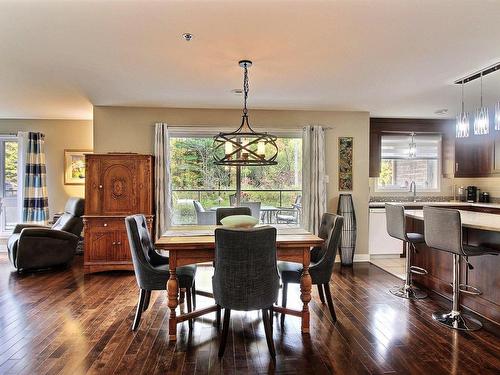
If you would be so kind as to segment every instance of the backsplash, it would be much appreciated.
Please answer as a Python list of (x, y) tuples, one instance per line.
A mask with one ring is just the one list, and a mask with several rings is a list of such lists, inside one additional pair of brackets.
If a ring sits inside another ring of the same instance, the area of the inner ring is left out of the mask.
[[(403, 196), (399, 195), (395, 196), (387, 195), (382, 196), (370, 196), (370, 202), (413, 202), (413, 196)], [(452, 196), (417, 196), (417, 200), (424, 202), (448, 202), (454, 199)]]

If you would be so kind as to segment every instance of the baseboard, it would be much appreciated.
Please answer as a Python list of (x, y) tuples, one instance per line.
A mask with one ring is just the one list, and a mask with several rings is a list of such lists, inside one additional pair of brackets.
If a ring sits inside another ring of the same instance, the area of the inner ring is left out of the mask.
[[(355, 254), (354, 257), (353, 261), (354, 263), (359, 262), (369, 262), (370, 260), (370, 255), (368, 254)], [(337, 255), (335, 262), (338, 263), (340, 262), (340, 257), (341, 256)]]

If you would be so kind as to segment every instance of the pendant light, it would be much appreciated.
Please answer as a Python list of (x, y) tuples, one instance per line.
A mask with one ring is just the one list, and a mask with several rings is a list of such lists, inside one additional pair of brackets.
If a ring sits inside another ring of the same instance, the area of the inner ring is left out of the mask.
[(495, 110), (495, 130), (500, 131), (500, 101), (496, 103)]
[(249, 89), (248, 78), (248, 69), (253, 63), (248, 60), (240, 60), (239, 65), (244, 71), (243, 87), (244, 103), (242, 118), (239, 128), (234, 131), (229, 133), (223, 132), (219, 133), (214, 139), (214, 163), (218, 165), (237, 166), (254, 166), (277, 165), (278, 148), (276, 144), (277, 137), (266, 132), (257, 132), (252, 129), (248, 120), (248, 115), (247, 102)]
[(416, 145), (414, 138), (415, 134), (415, 132), (410, 132), (411, 140), (409, 144), (409, 150), (408, 155), (409, 159), (413, 159), (416, 158), (417, 154)]
[(474, 122), (474, 135), (485, 135), (489, 133), (489, 116), (488, 109), (483, 106), (483, 75), (482, 72), (480, 77), (481, 83), (481, 94), (480, 107), (476, 111)]
[(464, 101), (464, 83), (462, 79), (461, 87), (462, 91), (461, 98), (461, 111), (458, 116), (457, 114), (456, 123), (456, 138), (464, 138), (469, 137), (469, 132), (470, 126), (469, 117), (468, 113), (465, 112)]

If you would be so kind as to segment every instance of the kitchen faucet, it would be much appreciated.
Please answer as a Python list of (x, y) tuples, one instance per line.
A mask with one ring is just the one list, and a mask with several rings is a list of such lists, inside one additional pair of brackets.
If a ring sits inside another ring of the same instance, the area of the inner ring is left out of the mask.
[(413, 190), (413, 202), (417, 202), (416, 197), (416, 185), (415, 181), (413, 181), (410, 183), (410, 187), (409, 192), (412, 192)]

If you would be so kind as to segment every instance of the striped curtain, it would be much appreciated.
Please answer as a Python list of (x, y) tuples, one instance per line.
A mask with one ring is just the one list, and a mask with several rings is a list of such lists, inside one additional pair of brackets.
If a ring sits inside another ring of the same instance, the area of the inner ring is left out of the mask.
[(28, 132), (28, 142), (25, 155), (24, 188), (23, 216), (23, 222), (41, 224), (43, 225), (47, 223), (49, 217), (47, 189), (46, 184), (46, 170), (44, 146), (44, 134), (36, 132)]

